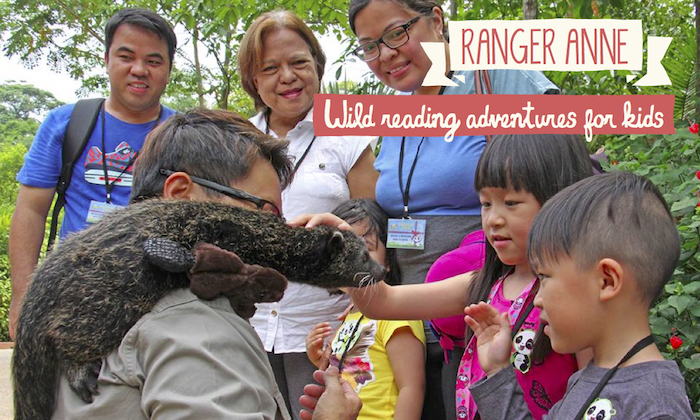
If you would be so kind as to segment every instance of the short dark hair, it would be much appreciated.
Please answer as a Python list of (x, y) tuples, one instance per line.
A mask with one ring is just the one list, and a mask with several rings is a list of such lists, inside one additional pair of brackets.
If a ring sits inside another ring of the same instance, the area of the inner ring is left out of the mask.
[[(283, 189), (291, 182), (293, 165), (287, 155), (287, 141), (264, 134), (247, 120), (234, 112), (223, 110), (196, 109), (184, 113), (171, 116), (149, 134), (140, 153), (135, 165), (131, 198), (131, 202), (161, 196), (166, 178), (160, 172), (160, 168), (185, 172), (227, 186), (247, 176), (252, 165), (258, 156), (270, 161), (277, 174)], [(206, 193), (211, 196), (219, 196), (219, 194), (207, 188)]]
[(108, 21), (105, 27), (105, 37), (106, 51), (108, 54), (112, 43), (114, 35), (119, 26), (126, 24), (137, 26), (150, 31), (158, 35), (161, 39), (165, 39), (168, 47), (168, 53), (170, 61), (170, 67), (172, 68), (177, 42), (176, 36), (171, 25), (159, 15), (151, 10), (139, 8), (127, 8), (119, 11), (112, 16)]
[[(375, 200), (371, 199), (352, 199), (341, 203), (331, 212), (351, 225), (363, 221), (367, 221), (369, 226), (368, 234), (374, 233), (379, 241), (386, 247), (387, 242), (388, 220), (388, 216)], [(395, 248), (386, 248), (386, 261), (379, 261), (380, 264), (387, 266), (389, 270), (384, 280), (387, 284), (394, 285), (400, 284), (400, 273)]]
[[(383, 1), (390, 1), (416, 12), (423, 16), (427, 16), (431, 14), (434, 7), (439, 7), (442, 11), (441, 4), (431, 0), (380, 0)], [(373, 1), (381, 1), (379, 0), (351, 0), (349, 6), (348, 17), (350, 26), (354, 34), (356, 34), (356, 29), (355, 22), (357, 14), (370, 4)], [(445, 22), (444, 13), (442, 14), (443, 34), (445, 40), (449, 40), (449, 34)]]
[(680, 253), (680, 240), (676, 226), (667, 204), (662, 195), (649, 179), (622, 171), (593, 176), (563, 190), (545, 204), (534, 220), (529, 235), (528, 256), (532, 268), (548, 262), (556, 262), (558, 258), (564, 256), (574, 259), (578, 268), (584, 270), (589, 269), (603, 258), (612, 258), (631, 271), (637, 282), (641, 297), (651, 306), (671, 277), (678, 262)]

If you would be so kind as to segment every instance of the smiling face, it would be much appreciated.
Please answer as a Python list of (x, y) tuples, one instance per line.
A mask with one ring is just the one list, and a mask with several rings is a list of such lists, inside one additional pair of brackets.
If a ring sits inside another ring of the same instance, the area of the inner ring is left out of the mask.
[(522, 190), (518, 191), (494, 187), (484, 187), (479, 192), (483, 230), (489, 242), (496, 252), (501, 262), (507, 266), (527, 265), (527, 237), (533, 220), (541, 206), (533, 194)]
[(261, 63), (254, 77), (255, 87), (262, 100), (271, 110), (271, 118), (301, 121), (312, 107), (314, 94), (318, 93), (320, 85), (319, 78), (316, 68), (316, 63), (309, 46), (297, 32), (286, 28), (271, 32), (265, 36)]
[(555, 351), (561, 354), (573, 353), (591, 346), (592, 336), (596, 330), (596, 325), (606, 320), (600, 318), (600, 314), (604, 313), (599, 307), (595, 269), (584, 270), (579, 269), (573, 259), (565, 256), (560, 256), (557, 262), (550, 262), (540, 263), (537, 267), (537, 272), (540, 279), (540, 286), (534, 302), (535, 306), (541, 309), (540, 321), (545, 324), (544, 333), (550, 338), (552, 347)]
[[(442, 35), (442, 11), (438, 8), (434, 8), (432, 14), (421, 18), (408, 28), (409, 41), (396, 49), (392, 49), (383, 44), (379, 45), (380, 53), (379, 57), (367, 63), (372, 72), (386, 85), (403, 92), (414, 92), (421, 93), (421, 85), (432, 64), (419, 43), (424, 42), (444, 42)], [(379, 39), (388, 31), (403, 24), (420, 15), (419, 13), (390, 0), (373, 0), (355, 16), (355, 30), (359, 45)]]
[(139, 117), (146, 116), (146, 121), (153, 119), (159, 110), (159, 100), (169, 81), (171, 66), (169, 59), (167, 42), (155, 33), (140, 27), (129, 24), (122, 24), (116, 29), (111, 45), (105, 56), (106, 67), (110, 82), (110, 95), (108, 101), (108, 110), (117, 117), (128, 122), (139, 123)]

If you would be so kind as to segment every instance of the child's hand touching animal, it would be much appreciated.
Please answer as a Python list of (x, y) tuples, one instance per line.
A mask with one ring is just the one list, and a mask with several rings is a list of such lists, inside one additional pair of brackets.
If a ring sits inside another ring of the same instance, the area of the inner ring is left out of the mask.
[(321, 370), (325, 370), (329, 363), (331, 347), (328, 345), (324, 346), (326, 338), (330, 336), (332, 332), (332, 328), (328, 322), (324, 322), (316, 325), (306, 337), (306, 353), (308, 358), (315, 366)]
[(507, 312), (501, 313), (492, 306), (484, 302), (468, 306), (464, 309), (465, 315), (465, 322), (472, 329), (477, 340), (477, 349), (479, 362), (484, 372), (490, 377), (502, 369), (510, 365), (509, 361), (511, 353), (511, 330)]

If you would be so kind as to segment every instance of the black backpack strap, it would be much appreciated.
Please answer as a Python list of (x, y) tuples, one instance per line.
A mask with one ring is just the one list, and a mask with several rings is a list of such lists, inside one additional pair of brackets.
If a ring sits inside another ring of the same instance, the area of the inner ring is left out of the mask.
[(62, 147), (62, 164), (60, 177), (56, 187), (57, 198), (52, 211), (52, 217), (49, 236), (48, 240), (47, 251), (50, 251), (53, 247), (57, 233), (58, 220), (59, 214), (65, 203), (65, 194), (69, 186), (74, 167), (86, 145), (94, 129), (104, 98), (79, 100), (75, 105), (67, 126)]

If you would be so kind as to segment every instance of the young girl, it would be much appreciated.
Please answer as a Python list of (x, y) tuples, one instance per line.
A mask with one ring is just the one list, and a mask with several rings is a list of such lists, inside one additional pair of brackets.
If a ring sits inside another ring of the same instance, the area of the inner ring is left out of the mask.
[[(411, 419), (420, 420), (424, 390), (424, 346), (425, 338), (421, 321), (390, 321), (369, 319), (354, 308), (347, 316), (326, 348), (330, 351), (330, 363), (340, 369), (343, 378), (351, 384), (362, 400), (363, 405), (358, 418), (362, 420)], [(371, 257), (385, 264), (388, 270), (386, 282), (398, 285), (399, 277), (395, 262), (394, 250), (385, 248), (387, 233), (387, 216), (374, 200), (357, 199), (344, 202), (332, 212), (349, 223), (353, 232), (365, 239)], [(331, 333), (330, 323), (320, 323), (307, 336), (307, 356), (317, 367), (321, 367), (324, 350), (323, 342)]]
[[(426, 222), (423, 250), (398, 249), (397, 256), (402, 275), (402, 284), (423, 284), (429, 269), (438, 257), (458, 247), (465, 236), (479, 228), (479, 201), (473, 178), (478, 160), (487, 143), (483, 135), (460, 135), (448, 144), (442, 138), (415, 136), (407, 132), (407, 136), (385, 136), (374, 166), (380, 173), (376, 186), (376, 200), (391, 218), (408, 217)], [(441, 7), (442, 1), (430, 0), (350, 0), (347, 20), (357, 39), (354, 52), (385, 85), (405, 94), (434, 95), (470, 95), (481, 92), (499, 94), (533, 94), (556, 93), (560, 90), (539, 71), (495, 69), (479, 72), (481, 80), (477, 83), (474, 71), (459, 71), (445, 75), (453, 79), (454, 85), (445, 87), (422, 85), (432, 63), (421, 46), (423, 42), (440, 43), (444, 48), (448, 69), (450, 62), (445, 15)], [(449, 364), (443, 364), (443, 352), (436, 340), (427, 329), (428, 347), (426, 408), (424, 416), (433, 420), (455, 420), (455, 410), (452, 404), (459, 351), (454, 352)]]
[[(513, 327), (513, 351), (511, 360), (534, 418), (541, 418), (553, 404), (563, 396), (568, 378), (577, 368), (576, 360), (571, 356), (558, 354), (544, 349), (542, 358), (533, 358), (532, 350), (539, 323), (539, 312), (531, 303), (539, 286), (526, 260), (526, 244), (531, 222), (543, 204), (558, 191), (592, 174), (592, 167), (585, 145), (579, 136), (555, 135), (510, 135), (493, 137), (479, 160), (475, 177), (475, 187), (479, 194), (482, 210), (482, 225), (487, 239), (484, 269), (435, 283), (391, 287), (382, 282), (364, 289), (350, 290), (354, 303), (366, 316), (385, 319), (421, 319), (445, 317), (462, 313), (465, 306), (485, 299), (501, 311), (508, 311)], [(479, 366), (473, 340), (469, 331), (467, 348), (460, 364), (457, 383), (457, 411), (459, 419), (475, 419), (477, 412), (467, 388), (485, 375)], [(579, 359), (579, 364), (588, 361)]]

